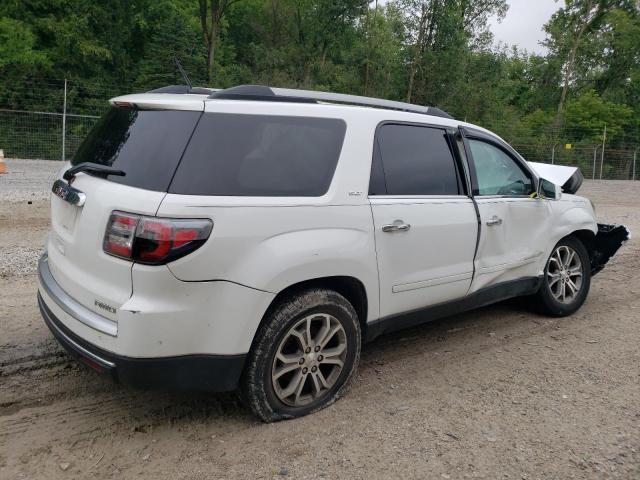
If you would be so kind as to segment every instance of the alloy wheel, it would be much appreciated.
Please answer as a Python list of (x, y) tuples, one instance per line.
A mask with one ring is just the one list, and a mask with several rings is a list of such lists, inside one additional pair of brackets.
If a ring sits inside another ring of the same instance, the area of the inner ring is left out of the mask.
[(333, 315), (319, 313), (309, 315), (296, 322), (284, 336), (278, 347), (272, 366), (272, 383), (276, 396), (286, 405), (297, 407), (308, 405), (322, 397), (335, 385), (344, 366), (347, 353), (347, 336), (341, 323)]
[(555, 249), (550, 258), (547, 265), (547, 280), (552, 296), (558, 301), (565, 304), (570, 304), (575, 300), (581, 290), (583, 278), (582, 265), (579, 254), (572, 247), (565, 245), (561, 245)]

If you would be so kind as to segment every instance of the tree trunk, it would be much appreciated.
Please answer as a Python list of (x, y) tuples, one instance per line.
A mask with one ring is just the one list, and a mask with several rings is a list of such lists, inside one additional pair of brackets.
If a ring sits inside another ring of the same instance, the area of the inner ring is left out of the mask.
[(573, 73), (576, 55), (579, 44), (584, 28), (581, 28), (577, 36), (574, 44), (571, 50), (565, 71), (563, 86), (554, 123), (554, 131), (559, 126), (561, 114), (567, 97), (570, 79)]
[(274, 47), (279, 44), (280, 31), (279, 16), (279, 0), (271, 0), (271, 16), (272, 30), (271, 34), (272, 40), (272, 46)]
[(306, 47), (306, 40), (300, 2), (298, 3), (295, 10), (295, 23), (297, 31), (297, 42), (302, 52), (299, 65), (299, 69), (296, 73), (296, 80), (298, 85), (306, 86), (308, 76), (309, 62), (309, 53)]
[(375, 0), (375, 4), (373, 18), (373, 28), (369, 19), (370, 14), (367, 11), (367, 55), (365, 67), (365, 72), (364, 93), (365, 97), (368, 94), (370, 77), (371, 51), (372, 51), (373, 33), (377, 27), (378, 0)]
[(199, 0), (199, 14), (204, 44), (207, 48), (207, 58), (209, 57), (210, 45), (209, 38), (210, 36), (208, 24), (208, 11), (207, 0)]
[(217, 44), (220, 19), (220, 17), (215, 13), (215, 15), (213, 11), (211, 16), (212, 20), (209, 40), (208, 45), (207, 68), (207, 72), (208, 84), (213, 87), (213, 73), (215, 61), (215, 56)]
[[(370, 15), (367, 11), (366, 18), (365, 26), (366, 32), (367, 50), (365, 62), (365, 72), (364, 85), (363, 92), (365, 96), (367, 95), (369, 80), (369, 70), (371, 42), (370, 41), (371, 33), (370, 29), (371, 29)], [(376, 8), (377, 6), (377, 0), (376, 1)]]
[(209, 84), (212, 85), (216, 51), (219, 39), (220, 23), (222, 18), (229, 7), (240, 0), (199, 0), (199, 13), (204, 42), (207, 48), (207, 76)]
[(575, 40), (570, 52), (565, 71), (563, 86), (556, 114), (553, 125), (554, 129), (555, 133), (560, 124), (560, 119), (568, 93), (569, 83), (574, 70), (576, 57), (578, 48), (579, 48), (582, 37), (588, 26), (591, 20), (588, 16), (594, 6), (594, 2), (590, 1), (587, 5), (587, 16), (581, 24), (579, 29), (576, 35)]
[(428, 16), (426, 3), (423, 3), (421, 9), (421, 15), (419, 23), (418, 35), (416, 45), (416, 49), (410, 68), (409, 82), (407, 92), (406, 101), (410, 103), (413, 92), (414, 81), (418, 63), (422, 54), (427, 18)]

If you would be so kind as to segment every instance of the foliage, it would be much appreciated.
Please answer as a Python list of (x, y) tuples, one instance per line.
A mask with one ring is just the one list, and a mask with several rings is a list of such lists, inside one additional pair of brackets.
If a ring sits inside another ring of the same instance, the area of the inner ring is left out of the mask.
[(23, 70), (36, 65), (45, 65), (47, 60), (45, 55), (41, 52), (35, 49), (36, 38), (29, 26), (18, 20), (3, 17), (0, 21), (0, 69), (6, 69)]
[(537, 55), (505, 46), (496, 47), (491, 36), (489, 18), (503, 18), (509, 5), (507, 0), (205, 0), (4, 0), (0, 18), (0, 109), (60, 111), (63, 79), (69, 79), (68, 109), (74, 113), (101, 114), (108, 96), (182, 82), (173, 60), (179, 58), (194, 84), (225, 87), (246, 82), (352, 93), (440, 106), (459, 118), (486, 125), (516, 144), (540, 146), (567, 143), (594, 145), (601, 141), (605, 123), (612, 147), (637, 142), (640, 123), (640, 14), (635, 0), (566, 0), (545, 26), (547, 54)]

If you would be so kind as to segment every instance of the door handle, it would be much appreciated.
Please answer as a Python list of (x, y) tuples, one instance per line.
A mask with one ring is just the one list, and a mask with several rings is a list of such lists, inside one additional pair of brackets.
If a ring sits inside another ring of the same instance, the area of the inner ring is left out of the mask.
[(495, 215), (490, 219), (486, 223), (487, 226), (492, 226), (501, 225), (502, 223), (502, 219)]
[(382, 231), (385, 232), (389, 233), (394, 232), (407, 231), (411, 228), (411, 224), (406, 224), (401, 220), (396, 220), (393, 224), (383, 225), (382, 227)]

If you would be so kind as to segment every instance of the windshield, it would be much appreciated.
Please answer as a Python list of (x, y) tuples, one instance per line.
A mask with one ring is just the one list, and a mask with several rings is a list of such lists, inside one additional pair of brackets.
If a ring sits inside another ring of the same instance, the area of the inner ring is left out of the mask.
[(139, 188), (157, 191), (167, 191), (169, 184), (191, 135), (202, 112), (184, 111), (174, 111), (142, 110), (112, 107), (97, 123), (86, 138), (72, 159), (72, 165), (88, 162), (114, 167), (125, 172), (124, 176), (109, 175), (107, 180)]

